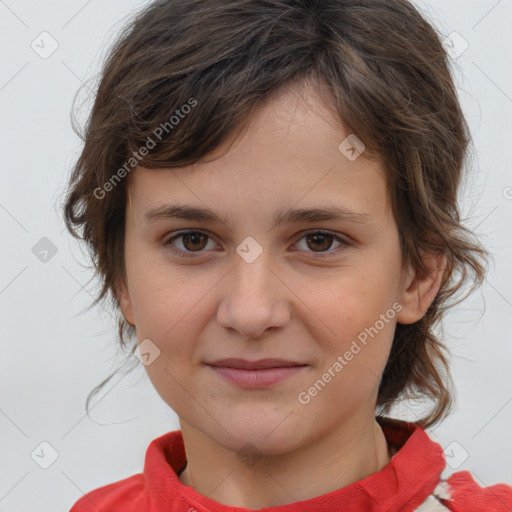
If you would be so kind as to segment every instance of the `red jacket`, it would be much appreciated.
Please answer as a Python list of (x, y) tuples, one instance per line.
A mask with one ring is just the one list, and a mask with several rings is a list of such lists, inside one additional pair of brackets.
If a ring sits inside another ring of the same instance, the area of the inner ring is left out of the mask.
[[(398, 451), (380, 471), (340, 489), (315, 498), (292, 504), (259, 509), (264, 512), (434, 512), (447, 510), (457, 512), (512, 512), (512, 486), (499, 484), (483, 488), (476, 483), (468, 471), (455, 472), (446, 480), (441, 480), (440, 475), (446, 464), (442, 447), (430, 439), (425, 431), (415, 424), (385, 418), (380, 423), (387, 439)], [(167, 433), (151, 442), (146, 453), (144, 472), (105, 486), (90, 492), (77, 501), (69, 512), (251, 512), (251, 509), (223, 505), (203, 496), (180, 482), (178, 475), (185, 465), (186, 457), (181, 430)]]

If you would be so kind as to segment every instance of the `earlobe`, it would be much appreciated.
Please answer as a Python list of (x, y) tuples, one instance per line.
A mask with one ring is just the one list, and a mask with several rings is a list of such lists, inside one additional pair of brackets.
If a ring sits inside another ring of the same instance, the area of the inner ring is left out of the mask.
[(123, 283), (118, 286), (118, 296), (119, 306), (123, 315), (125, 319), (130, 325), (134, 326), (135, 324), (131, 299), (126, 285)]
[(403, 324), (411, 324), (419, 320), (423, 317), (435, 298), (442, 284), (444, 273), (446, 266), (446, 255), (442, 253), (436, 253), (430, 252), (423, 255), (423, 260), (426, 266), (430, 271), (422, 276), (415, 271), (410, 271), (404, 283), (404, 286), (401, 292), (401, 302), (402, 308), (397, 315), (397, 322)]

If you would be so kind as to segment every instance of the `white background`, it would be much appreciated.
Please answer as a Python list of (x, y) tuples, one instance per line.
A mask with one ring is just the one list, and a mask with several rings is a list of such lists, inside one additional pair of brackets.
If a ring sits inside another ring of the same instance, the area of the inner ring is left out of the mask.
[[(99, 308), (86, 311), (96, 291), (78, 243), (64, 230), (59, 207), (67, 176), (80, 150), (80, 141), (71, 129), (70, 114), (73, 97), (83, 81), (93, 78), (123, 19), (144, 3), (133, 0), (56, 0), (50, 1), (0, 0), (0, 137), (1, 145), (0, 230), (1, 235), (0, 268), (0, 512), (66, 511), (83, 493), (142, 471), (146, 449), (151, 440), (178, 427), (176, 416), (161, 400), (148, 381), (142, 366), (128, 376), (118, 375), (109, 386), (110, 390), (86, 418), (84, 405), (87, 393), (124, 360), (116, 346), (116, 326), (109, 313)], [(512, 0), (480, 0), (476, 2), (439, 0), (419, 3), (445, 37), (456, 30), (470, 46), (454, 63), (460, 96), (473, 131), (476, 152), (472, 161), (473, 179), (468, 183), (462, 203), (468, 226), (475, 228), (496, 258), (483, 288), (445, 319), (445, 337), (453, 353), (452, 364), (458, 399), (455, 412), (429, 435), (444, 447), (454, 467), (445, 473), (469, 469), (480, 486), (512, 481), (512, 391), (511, 368), (512, 342), (508, 322), (512, 315), (512, 228), (512, 180), (510, 151), (512, 131), (512, 64), (509, 50), (512, 45)], [(40, 57), (30, 45), (45, 30), (58, 42), (58, 48), (47, 60)], [(58, 459), (47, 469), (40, 468), (30, 455), (44, 441), (58, 451)], [(42, 237), (49, 237), (58, 252), (44, 264), (31, 251)], [(408, 409), (409, 419), (414, 420), (414, 410)]]

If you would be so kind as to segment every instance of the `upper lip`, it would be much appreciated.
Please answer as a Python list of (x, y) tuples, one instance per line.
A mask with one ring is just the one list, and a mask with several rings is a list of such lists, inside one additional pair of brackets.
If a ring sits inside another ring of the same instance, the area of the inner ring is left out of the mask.
[(236, 358), (228, 358), (219, 360), (206, 364), (213, 366), (226, 367), (244, 369), (262, 369), (282, 367), (305, 366), (304, 364), (282, 359), (270, 358), (252, 361)]

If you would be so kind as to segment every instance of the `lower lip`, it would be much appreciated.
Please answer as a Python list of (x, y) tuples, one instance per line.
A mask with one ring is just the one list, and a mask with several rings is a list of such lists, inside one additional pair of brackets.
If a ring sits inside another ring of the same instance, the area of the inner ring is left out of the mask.
[(210, 366), (215, 372), (219, 374), (227, 380), (237, 385), (249, 388), (258, 388), (271, 386), (296, 374), (307, 366), (282, 367), (263, 369), (241, 369), (226, 367)]

